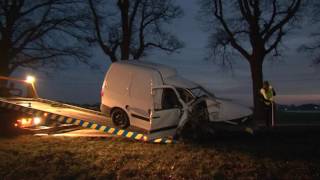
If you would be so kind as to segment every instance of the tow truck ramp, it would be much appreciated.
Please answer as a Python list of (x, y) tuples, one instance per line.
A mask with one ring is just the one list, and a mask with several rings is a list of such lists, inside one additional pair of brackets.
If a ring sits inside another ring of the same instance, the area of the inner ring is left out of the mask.
[(140, 141), (144, 142), (159, 143), (163, 143), (168, 144), (173, 143), (172, 138), (162, 137), (153, 137), (152, 134), (146, 133), (137, 129), (132, 128), (124, 129), (120, 129), (113, 126), (111, 119), (103, 115), (99, 112), (70, 105), (48, 100), (39, 98), (0, 98), (0, 108), (11, 110), (16, 111), (14, 112), (25, 114), (30, 116), (41, 117), (45, 122), (54, 121), (65, 124), (72, 124), (81, 126), (81, 127), (93, 129), (113, 135)]

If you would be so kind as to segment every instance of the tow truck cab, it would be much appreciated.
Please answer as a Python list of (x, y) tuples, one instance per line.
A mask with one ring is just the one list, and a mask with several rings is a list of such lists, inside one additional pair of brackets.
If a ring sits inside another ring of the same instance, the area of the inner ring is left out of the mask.
[[(0, 76), (0, 98), (4, 98), (7, 100), (13, 100), (17, 99), (24, 100), (34, 99), (38, 98), (38, 95), (34, 85), (34, 77), (29, 76), (24, 80), (8, 77)], [(22, 128), (35, 127), (40, 125), (44, 122), (40, 117), (31, 115), (30, 113), (24, 112), (18, 112), (14, 110), (11, 110), (0, 108), (1, 113), (0, 111), (1, 117), (6, 120), (0, 123), (0, 131), (8, 130), (12, 130), (12, 128)]]
[(175, 134), (177, 127), (181, 125), (181, 121), (188, 118), (188, 111), (196, 100), (200, 98), (206, 102), (206, 107), (208, 114), (208, 119), (212, 122), (230, 121), (240, 119), (244, 120), (250, 116), (252, 112), (249, 108), (216, 98), (213, 94), (201, 86), (178, 75), (175, 69), (159, 64), (131, 60), (127, 62), (118, 62), (111, 64), (103, 82), (101, 93), (101, 104), (100, 108), (103, 113), (111, 117), (114, 124), (119, 127), (126, 128), (131, 125), (147, 131), (150, 133), (159, 133), (167, 135), (171, 135)]

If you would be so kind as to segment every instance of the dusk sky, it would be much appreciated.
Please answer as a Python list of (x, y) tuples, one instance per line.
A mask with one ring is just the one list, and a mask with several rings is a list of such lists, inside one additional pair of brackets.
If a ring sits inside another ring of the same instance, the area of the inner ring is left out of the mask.
[[(199, 7), (196, 0), (178, 0), (177, 3), (184, 9), (184, 16), (173, 23), (168, 28), (178, 36), (181, 40), (185, 42), (186, 47), (177, 53), (169, 55), (163, 52), (153, 51), (144, 60), (165, 64), (176, 68), (181, 75), (202, 85), (213, 91), (216, 95), (228, 98), (234, 98), (243, 103), (249, 105), (251, 104), (251, 82), (250, 73), (248, 65), (244, 60), (236, 59), (234, 66), (233, 73), (222, 69), (214, 63), (210, 61), (205, 61), (207, 38), (209, 34), (201, 30), (201, 25), (196, 18)], [(310, 40), (309, 36), (313, 27), (303, 28), (304, 24), (300, 24), (303, 29), (295, 32), (284, 39), (284, 43), (282, 49), (284, 53), (277, 61), (266, 61), (264, 64), (264, 78), (270, 80), (278, 94), (278, 101), (281, 103), (302, 103), (311, 102), (320, 103), (320, 67), (312, 65), (312, 58), (309, 54), (297, 51), (298, 47), (302, 44)], [(91, 61), (101, 66), (100, 70), (92, 70), (83, 65), (54, 72), (47, 75), (34, 70), (24, 69), (21, 75), (32, 74), (37, 77), (37, 85), (39, 89), (39, 94), (44, 98), (79, 103), (100, 103), (100, 92), (102, 81), (110, 63), (107, 57), (103, 55), (98, 46), (94, 50), (95, 54)]]

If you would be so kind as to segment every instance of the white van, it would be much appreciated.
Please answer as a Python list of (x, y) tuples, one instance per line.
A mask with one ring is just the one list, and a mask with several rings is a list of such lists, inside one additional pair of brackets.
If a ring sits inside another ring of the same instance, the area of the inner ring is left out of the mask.
[(223, 100), (218, 99), (211, 93), (199, 85), (183, 78), (178, 75), (175, 69), (162, 65), (153, 63), (137, 61), (132, 60), (112, 63), (105, 77), (101, 92), (101, 112), (111, 117), (113, 124), (120, 128), (125, 128), (132, 126), (140, 128), (152, 134), (175, 135), (177, 128), (184, 125), (188, 118), (188, 112), (195, 101), (201, 98), (205, 100), (207, 115), (209, 120), (213, 122), (225, 122), (236, 125), (237, 123), (246, 121), (252, 114), (252, 109)]

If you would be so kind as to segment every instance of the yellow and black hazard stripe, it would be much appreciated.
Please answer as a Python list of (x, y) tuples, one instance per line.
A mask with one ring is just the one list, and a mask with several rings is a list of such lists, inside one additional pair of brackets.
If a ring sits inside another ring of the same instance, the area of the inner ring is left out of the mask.
[(88, 128), (97, 130), (110, 134), (140, 141), (156, 143), (165, 144), (169, 144), (175, 142), (171, 139), (167, 138), (161, 138), (153, 139), (149, 140), (147, 136), (141, 133), (139, 133), (135, 132), (107, 126), (102, 125), (92, 122), (65, 116), (57, 114), (47, 112), (40, 110), (34, 109), (30, 107), (27, 107), (15, 104), (8, 102), (0, 101), (0, 108), (5, 108), (10, 110), (19, 111), (28, 114), (40, 117), (44, 117), (45, 121), (51, 120), (55, 120), (65, 124), (72, 124), (81, 126), (85, 128)]

